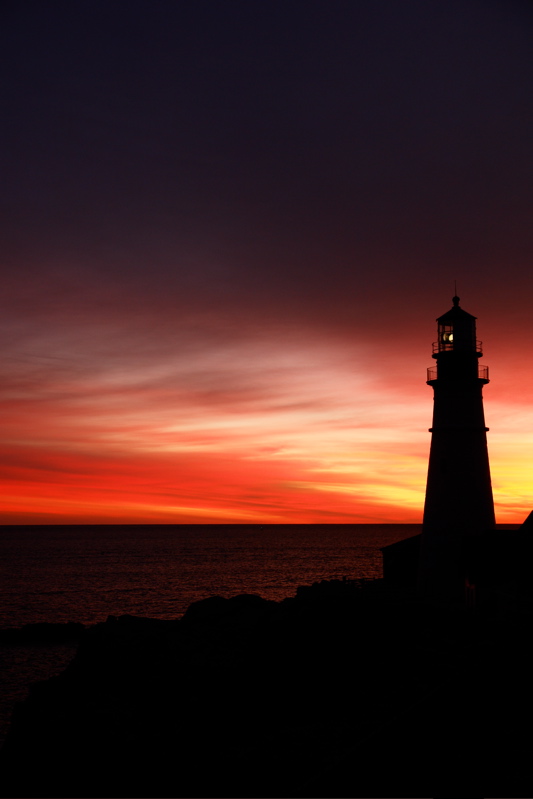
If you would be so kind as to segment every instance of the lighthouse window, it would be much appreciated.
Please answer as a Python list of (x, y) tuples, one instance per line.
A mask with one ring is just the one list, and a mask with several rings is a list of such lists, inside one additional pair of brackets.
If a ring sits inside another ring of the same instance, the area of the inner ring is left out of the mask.
[(454, 341), (454, 331), (452, 326), (442, 326), (439, 330), (439, 350), (451, 350), (455, 348), (456, 344)]

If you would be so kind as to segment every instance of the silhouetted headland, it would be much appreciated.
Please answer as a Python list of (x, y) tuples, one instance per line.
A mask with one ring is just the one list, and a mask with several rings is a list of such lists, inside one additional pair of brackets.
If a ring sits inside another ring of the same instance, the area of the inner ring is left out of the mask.
[(290, 797), (431, 796), (438, 789), (494, 795), (521, 796), (530, 772), (530, 733), (527, 725), (532, 709), (529, 662), (532, 601), (492, 601), (474, 610), (421, 602), (409, 585), (399, 586), (386, 580), (352, 581), (331, 580), (299, 588), (296, 596), (277, 603), (249, 593), (229, 599), (214, 596), (192, 604), (181, 620), (169, 621), (121, 615), (81, 631), (79, 650), (62, 675), (33, 686), (28, 699), (17, 707), (2, 755), (4, 797)]

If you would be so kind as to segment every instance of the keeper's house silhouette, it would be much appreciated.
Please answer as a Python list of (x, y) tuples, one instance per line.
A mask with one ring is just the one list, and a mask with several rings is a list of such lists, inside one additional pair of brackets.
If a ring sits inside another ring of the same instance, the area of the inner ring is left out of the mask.
[(524, 600), (533, 594), (529, 586), (529, 564), (533, 549), (533, 511), (518, 530), (496, 530), (483, 404), (482, 389), (488, 382), (488, 368), (480, 364), (482, 349), (476, 335), (476, 318), (459, 307), (459, 297), (454, 296), (452, 308), (437, 319), (438, 327), (437, 340), (432, 346), (436, 365), (428, 369), (427, 382), (434, 390), (434, 410), (422, 534), (383, 548), (383, 575), (386, 583), (416, 591), (421, 598), (438, 602), (472, 605), (496, 597), (509, 601)]

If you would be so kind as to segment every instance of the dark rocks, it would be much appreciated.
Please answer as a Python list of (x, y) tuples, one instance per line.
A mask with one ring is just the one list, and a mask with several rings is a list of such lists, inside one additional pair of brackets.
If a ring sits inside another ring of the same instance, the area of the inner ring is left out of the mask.
[(242, 594), (229, 598), (225, 598), (218, 596), (214, 596), (192, 603), (188, 608), (183, 617), (183, 622), (196, 624), (203, 623), (237, 623), (245, 626), (247, 622), (254, 623), (271, 613), (278, 607), (278, 603), (270, 600), (266, 600), (257, 594)]
[(67, 623), (39, 623), (27, 624), (20, 628), (0, 630), (0, 644), (39, 644), (62, 643), (81, 640), (86, 628), (82, 623), (69, 622)]
[[(514, 664), (529, 651), (521, 626), (494, 619), (472, 619), (417, 605), (413, 600), (387, 591), (381, 582), (357, 587), (339, 581), (318, 584), (278, 604), (256, 596), (214, 597), (193, 604), (181, 621), (161, 621), (127, 616), (113, 617), (85, 632), (73, 663), (58, 677), (39, 686), (17, 710), (1, 759), (7, 797), (224, 797), (431, 796), (437, 787), (456, 793), (459, 784), (484, 794), (521, 795), (504, 790), (512, 779), (514, 789), (529, 773), (529, 732), (513, 732), (511, 721), (517, 705), (525, 719), (533, 707), (525, 666), (519, 672)], [(505, 763), (512, 762), (511, 776)]]

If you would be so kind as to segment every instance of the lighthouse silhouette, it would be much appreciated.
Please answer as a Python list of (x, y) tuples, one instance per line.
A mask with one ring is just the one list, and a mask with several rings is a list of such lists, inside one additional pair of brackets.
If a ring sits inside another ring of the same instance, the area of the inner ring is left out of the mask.
[(475, 601), (476, 581), (476, 557), (483, 534), (495, 528), (495, 520), (482, 393), (483, 386), (488, 383), (488, 368), (480, 364), (482, 349), (476, 335), (476, 318), (459, 307), (460, 298), (454, 295), (452, 308), (437, 319), (438, 327), (437, 341), (433, 345), (433, 356), (437, 364), (428, 369), (427, 382), (434, 390), (434, 408), (429, 461), (418, 574), (418, 591), (423, 597), (439, 600), (465, 602)]

